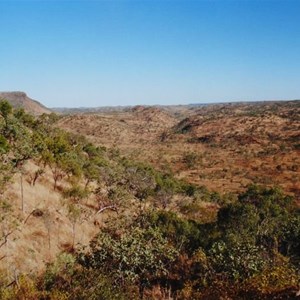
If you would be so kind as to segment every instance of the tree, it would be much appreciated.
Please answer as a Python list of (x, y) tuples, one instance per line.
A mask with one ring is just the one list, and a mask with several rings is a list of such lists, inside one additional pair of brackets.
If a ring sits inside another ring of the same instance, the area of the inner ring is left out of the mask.
[(85, 185), (85, 189), (87, 189), (89, 184), (93, 181), (97, 181), (99, 179), (100, 175), (100, 170), (98, 166), (92, 162), (90, 161), (89, 161), (84, 164), (83, 169), (84, 176), (86, 180)]
[(9, 116), (12, 112), (12, 107), (8, 101), (4, 99), (0, 100), (0, 114), (3, 118), (5, 122), (5, 129), (7, 128), (8, 122), (8, 118)]
[(279, 248), (281, 253), (290, 258), (291, 262), (295, 264), (295, 265), (299, 267), (300, 265), (300, 212), (296, 211), (282, 227), (282, 237), (280, 241), (279, 242)]
[(73, 203), (77, 203), (77, 204), (83, 199), (87, 197), (89, 193), (88, 192), (86, 189), (84, 189), (78, 185), (74, 184), (76, 185), (73, 185), (69, 188), (64, 190), (63, 192), (63, 196), (66, 198), (67, 198), (71, 199)]
[(2, 199), (2, 197), (0, 197), (0, 244), (0, 248), (6, 245), (8, 240), (9, 236), (14, 233), (14, 232), (17, 228), (18, 224), (16, 218), (14, 217), (12, 213), (12, 209), (11, 205), (6, 199)]
[(44, 169), (39, 168), (38, 170), (37, 168), (36, 172), (35, 170), (33, 174), (30, 174), (29, 179), (30, 177), (29, 182), (32, 186), (35, 186), (35, 184), (38, 178), (42, 176), (44, 173), (45, 172)]
[(197, 154), (194, 152), (187, 152), (189, 153), (185, 153), (182, 159), (183, 161), (189, 169), (195, 167), (196, 164), (198, 160), (199, 159)]
[(12, 176), (13, 172), (13, 164), (9, 156), (10, 146), (6, 138), (0, 134), (0, 196), (5, 190), (6, 184), (7, 184)]
[(293, 223), (295, 211), (291, 197), (285, 196), (278, 188), (265, 188), (257, 186), (250, 186), (246, 192), (240, 195), (236, 203), (232, 203), (220, 209), (218, 213), (217, 227), (219, 230), (219, 234), (209, 251), (216, 270), (219, 272), (225, 272), (235, 279), (244, 279), (249, 277), (262, 271), (264, 267), (280, 254), (279, 251), (285, 251), (282, 253), (288, 253), (294, 246), (299, 247), (293, 240), (292, 244), (290, 237), (294, 240), (299, 233), (296, 223)]
[(114, 278), (121, 284), (128, 282), (137, 283), (139, 287), (140, 297), (143, 298), (144, 288), (152, 281), (168, 275), (168, 265), (174, 261), (178, 253), (168, 242), (162, 235), (158, 229), (152, 228), (145, 229), (138, 227), (134, 227), (120, 236), (103, 232), (91, 243), (91, 251), (87, 254), (82, 254), (80, 261), (84, 266), (94, 268), (104, 272), (111, 273)]
[(71, 222), (72, 226), (72, 248), (74, 248), (75, 244), (75, 243), (76, 225), (81, 215), (81, 211), (79, 207), (72, 203), (68, 205), (68, 216)]
[(10, 146), (7, 139), (2, 135), (0, 133), (0, 155), (2, 155), (8, 152), (10, 148)]
[(81, 148), (76, 143), (72, 146), (73, 142), (69, 140), (69, 136), (65, 133), (59, 130), (55, 130), (50, 136), (48, 136), (45, 140), (46, 147), (42, 147), (42, 159), (44, 166), (49, 165), (51, 169), (53, 175), (54, 185), (54, 189), (58, 188), (57, 187), (57, 183), (65, 177), (72, 177), (81, 178), (83, 170), (82, 172), (84, 162), (83, 155)]
[(47, 210), (43, 213), (42, 217), (43, 217), (44, 224), (47, 230), (48, 238), (48, 248), (50, 254), (51, 246), (51, 230), (53, 222), (51, 216), (51, 214), (49, 210)]
[(234, 244), (229, 244), (221, 240), (220, 240), (213, 244), (209, 252), (210, 257), (212, 261), (213, 266), (216, 271), (220, 273), (224, 272), (228, 274), (232, 279), (237, 280), (248, 278), (262, 271), (264, 266), (267, 265), (270, 260), (268, 260), (266, 254), (266, 250), (261, 246), (257, 246), (253, 244), (246, 241), (242, 242), (239, 241)]
[(252, 243), (260, 244), (266, 247), (270, 250), (278, 251), (278, 242), (282, 235), (281, 230), (291, 216), (294, 205), (291, 197), (284, 195), (279, 189), (275, 188), (270, 189), (256, 186), (250, 186), (246, 192), (240, 195), (236, 203), (232, 203), (220, 209), (218, 213), (218, 227), (222, 230), (224, 238), (231, 241), (238, 240), (245, 240), (252, 241)]

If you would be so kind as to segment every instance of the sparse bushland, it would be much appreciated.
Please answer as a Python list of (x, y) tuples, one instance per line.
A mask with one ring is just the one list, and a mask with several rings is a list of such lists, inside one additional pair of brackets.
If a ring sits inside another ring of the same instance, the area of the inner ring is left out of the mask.
[[(210, 105), (203, 107), (180, 107), (142, 108), (118, 112), (63, 116), (57, 124), (68, 131), (85, 135), (98, 144), (104, 145), (108, 148), (118, 147), (121, 154), (139, 161), (150, 162), (156, 168), (165, 172), (174, 173), (177, 178), (183, 178), (189, 182), (198, 185), (205, 185), (208, 189), (221, 193), (239, 193), (244, 191), (246, 186), (254, 182), (269, 186), (279, 185), (286, 193), (293, 195), (300, 200), (299, 171), (293, 171), (300, 164), (298, 143), (299, 137), (299, 129), (300, 101), (284, 101), (280, 102), (244, 103)], [(158, 125), (157, 119), (161, 120)]]
[[(27, 178), (33, 187), (35, 182), (42, 180), (46, 169), (51, 170), (51, 190), (60, 193), (72, 231), (72, 242), (69, 248), (46, 266), (45, 270), (38, 275), (16, 273), (9, 278), (3, 268), (0, 274), (0, 299), (170, 299), (267, 299), (295, 299), (300, 283), (299, 271), (300, 261), (300, 219), (299, 208), (292, 197), (286, 195), (279, 189), (251, 185), (240, 195), (227, 193), (223, 195), (210, 191), (206, 188), (177, 179), (170, 173), (159, 172), (150, 165), (132, 160), (120, 155), (119, 151), (93, 145), (83, 137), (65, 132), (52, 126), (57, 117), (53, 115), (34, 118), (21, 111), (15, 111), (1, 101), (0, 110), (0, 122), (1, 188), (0, 203), (1, 216), (0, 223), (0, 249), (5, 248), (12, 232), (23, 226), (28, 226), (30, 215), (25, 218), (22, 208), (15, 209), (5, 196), (4, 189), (9, 187), (9, 182), (18, 173)], [(98, 233), (88, 246), (77, 246), (77, 229), (79, 225), (104, 211), (109, 212), (99, 227)], [(30, 214), (41, 218), (48, 230), (44, 247), (52, 248), (51, 232), (52, 216), (49, 210), (43, 209)], [(38, 167), (27, 176), (23, 171), (26, 161), (34, 160)], [(0, 260), (6, 260), (5, 254)]]
[(171, 295), (176, 299), (222, 299), (226, 297), (232, 299), (296, 299), (296, 293), (299, 288), (299, 226), (299, 213), (291, 198), (284, 195), (277, 189), (267, 189), (251, 185), (246, 192), (240, 195), (237, 201), (221, 208), (216, 221), (205, 224), (183, 219), (173, 212), (151, 209), (129, 219), (125, 215), (112, 219), (93, 241), (88, 248), (79, 250), (74, 254), (62, 254), (54, 263), (49, 264), (44, 274), (35, 279), (25, 278), (19, 279), (19, 285), (9, 289), (2, 289), (3, 295), (8, 294), (16, 298), (25, 295), (30, 299), (37, 295), (41, 298), (47, 295), (48, 299), (57, 299), (58, 295), (63, 299), (124, 299), (128, 298), (133, 299), (165, 299)]

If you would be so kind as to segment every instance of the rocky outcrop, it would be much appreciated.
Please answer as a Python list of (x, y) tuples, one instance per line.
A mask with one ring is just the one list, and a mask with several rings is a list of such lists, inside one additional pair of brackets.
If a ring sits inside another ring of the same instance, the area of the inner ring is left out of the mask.
[(36, 115), (40, 115), (44, 113), (46, 113), (47, 114), (53, 112), (39, 102), (28, 97), (26, 93), (17, 91), (15, 92), (0, 92), (0, 99), (5, 99), (9, 101), (13, 107), (18, 108), (22, 108), (27, 112)]

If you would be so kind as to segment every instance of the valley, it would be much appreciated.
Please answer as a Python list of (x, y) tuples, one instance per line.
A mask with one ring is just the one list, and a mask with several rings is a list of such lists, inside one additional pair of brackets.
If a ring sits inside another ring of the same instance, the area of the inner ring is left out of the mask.
[(84, 135), (97, 144), (112, 148), (119, 149), (121, 153), (138, 160), (150, 163), (161, 170), (171, 170), (177, 178), (183, 178), (198, 185), (203, 185), (212, 190), (222, 193), (243, 191), (251, 183), (264, 184), (269, 186), (276, 185), (300, 199), (299, 157), (300, 108), (299, 101), (290, 102), (243, 104), (219, 104), (200, 107), (176, 107), (167, 109), (154, 107), (136, 107), (125, 111), (108, 113), (67, 115), (59, 121), (58, 126), (74, 133)]
[(30, 99), (21, 106), (8, 99), (0, 101), (0, 214), (0, 299), (171, 299), (202, 299), (244, 299), (251, 295), (258, 299), (283, 299), (296, 295), (299, 277), (300, 134), (300, 101), (214, 104), (202, 106), (139, 106), (83, 112), (79, 110), (71, 114), (58, 114), (48, 111), (34, 115), (27, 112), (32, 107)]

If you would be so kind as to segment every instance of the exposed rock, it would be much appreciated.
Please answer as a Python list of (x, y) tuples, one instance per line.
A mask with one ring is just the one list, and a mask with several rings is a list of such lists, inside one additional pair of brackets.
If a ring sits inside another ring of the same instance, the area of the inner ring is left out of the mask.
[(15, 92), (0, 92), (0, 99), (5, 99), (10, 102), (13, 107), (18, 108), (23, 108), (25, 111), (35, 115), (40, 115), (44, 113), (48, 114), (52, 112), (52, 111), (43, 105), (39, 102), (28, 97), (26, 93), (17, 91)]

